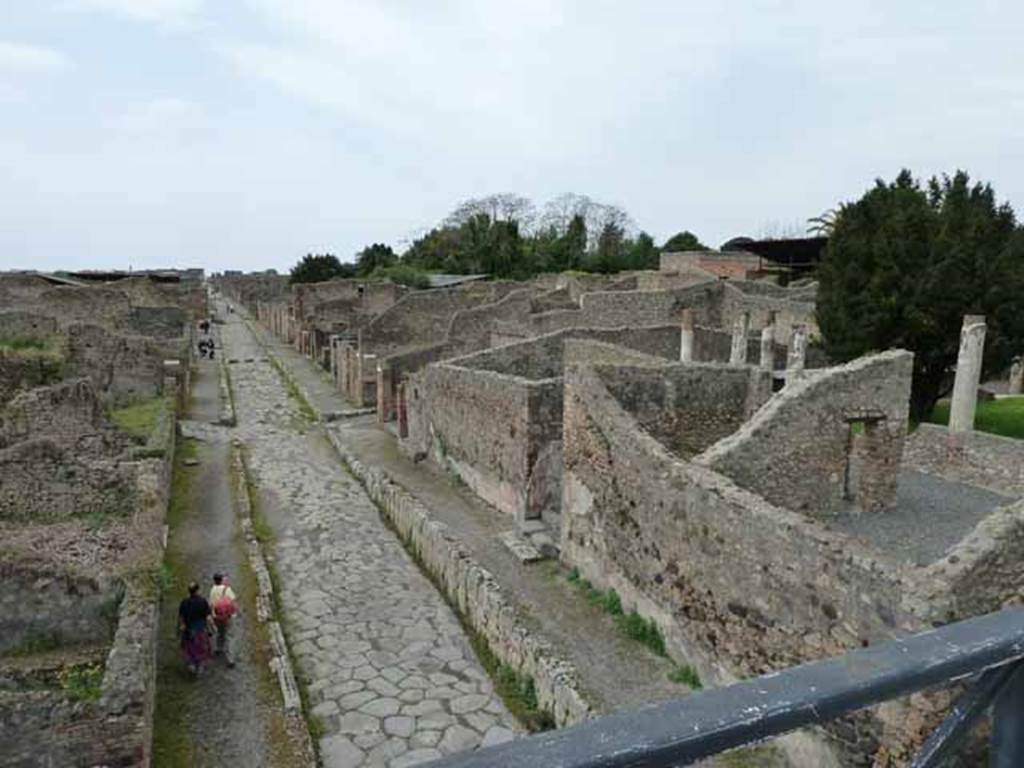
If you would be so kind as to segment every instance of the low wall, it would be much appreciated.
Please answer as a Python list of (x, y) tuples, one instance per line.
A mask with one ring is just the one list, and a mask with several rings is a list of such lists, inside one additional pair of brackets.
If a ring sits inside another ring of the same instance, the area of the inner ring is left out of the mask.
[[(627, 610), (633, 608), (657, 621), (673, 657), (684, 663), (694, 663), (705, 681), (717, 684), (768, 672), (923, 628), (922, 622), (904, 604), (902, 567), (881, 559), (870, 550), (795, 513), (776, 507), (706, 468), (678, 460), (642, 430), (611, 394), (594, 369), (573, 365), (565, 376), (564, 467), (561, 553), (564, 561), (599, 586), (617, 589)], [(862, 755), (873, 752), (882, 726), (866, 717), (843, 722), (844, 752)], [(833, 765), (827, 750), (800, 764)]]
[(410, 380), (406, 388), (409, 432), (405, 450), (429, 455), (441, 465), (452, 469), (482, 498), (500, 510), (521, 519), (539, 516), (527, 493), (533, 469), (530, 451), (532, 442), (541, 439), (536, 414), (531, 419), (531, 409), (553, 411), (560, 410), (560, 385), (549, 382), (539, 382), (441, 363), (428, 366)]
[(44, 314), (19, 311), (0, 312), (0, 340), (21, 339), (43, 340), (58, 334), (58, 325), (55, 319)]
[(1012, 495), (1024, 494), (1024, 441), (977, 431), (952, 436), (945, 426), (923, 423), (907, 438), (904, 450), (904, 463), (908, 466), (927, 472)]
[(109, 643), (116, 622), (117, 608), (123, 592), (120, 584), (83, 575), (77, 576), (55, 573), (51, 568), (0, 562), (0, 582), (4, 583), (0, 595), (0, 655), (35, 639), (43, 638), (69, 645)]
[(187, 368), (190, 360), (187, 338), (158, 339), (142, 336), (122, 336), (95, 325), (73, 325), (68, 328), (67, 354), (65, 368), (67, 378), (88, 377), (107, 402), (125, 404), (154, 397), (162, 393), (164, 372), (163, 361), (176, 358)]
[(693, 456), (723, 438), (736, 432), (771, 395), (770, 373), (750, 366), (701, 363), (672, 363), (658, 366), (621, 364), (595, 367), (595, 371), (607, 389), (623, 408), (635, 418), (639, 426), (674, 453), (684, 457)]
[(329, 438), (348, 466), (402, 537), (417, 554), (423, 566), (473, 629), (479, 633), (499, 660), (533, 679), (540, 708), (552, 713), (558, 727), (580, 723), (591, 715), (591, 709), (580, 689), (575, 669), (569, 661), (559, 658), (549, 644), (529, 630), (517, 617), (517, 606), (504, 592), (494, 576), (477, 562), (445, 524), (431, 518), (429, 511), (420, 501), (393, 482), (381, 470), (366, 466), (355, 457), (335, 432), (328, 431)]
[[(906, 433), (913, 355), (906, 351), (892, 351), (859, 359), (845, 365), (813, 372), (790, 382), (736, 432), (710, 447), (697, 461), (731, 478), (740, 486), (761, 495), (770, 502), (819, 518), (837, 514), (847, 501), (854, 501), (866, 510), (883, 509), (895, 500), (900, 458)], [(863, 422), (864, 433), (854, 442), (852, 423)], [(856, 488), (849, 478), (854, 458), (858, 465)]]
[(63, 357), (58, 353), (42, 353), (32, 350), (9, 351), (0, 349), (0, 407), (21, 391), (58, 382), (64, 375)]
[(138, 574), (135, 569), (155, 568), (162, 558), (163, 544), (162, 534), (169, 496), (175, 429), (173, 418), (163, 423), (160, 458), (146, 458), (135, 462), (135, 503), (131, 518), (131, 560), (120, 565), (125, 590), (117, 617), (117, 625), (105, 660), (99, 698), (95, 701), (74, 702), (61, 689), (0, 691), (0, 753), (5, 763), (25, 768), (116, 766), (147, 768), (150, 764), (154, 705), (159, 596), (147, 571)]

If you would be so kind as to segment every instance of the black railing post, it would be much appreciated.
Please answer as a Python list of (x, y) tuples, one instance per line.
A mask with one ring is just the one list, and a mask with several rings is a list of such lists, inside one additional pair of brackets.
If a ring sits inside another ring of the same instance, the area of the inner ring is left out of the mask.
[(992, 731), (990, 768), (1018, 768), (1024, 765), (1024, 664), (1018, 663), (1014, 672), (995, 699), (992, 716)]

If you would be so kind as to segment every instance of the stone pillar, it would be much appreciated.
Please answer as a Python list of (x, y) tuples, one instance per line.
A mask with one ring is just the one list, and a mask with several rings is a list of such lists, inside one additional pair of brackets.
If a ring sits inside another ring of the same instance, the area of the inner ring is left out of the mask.
[(379, 361), (376, 367), (377, 382), (376, 389), (377, 400), (376, 404), (377, 412), (377, 421), (381, 423), (392, 420), (394, 408), (393, 397), (393, 371), (391, 367)]
[(680, 362), (693, 362), (693, 357), (694, 333), (693, 326), (693, 313), (691, 309), (684, 309), (682, 313), (681, 325), (680, 348)]
[(807, 333), (805, 324), (794, 324), (791, 333), (787, 359), (786, 380), (795, 379), (803, 375), (806, 355), (806, 337)]
[(408, 437), (408, 425), (407, 404), (406, 400), (407, 390), (405, 383), (403, 382), (398, 385), (397, 392), (397, 408), (398, 434), (399, 438), (404, 439)]
[(1017, 395), (1024, 393), (1024, 358), (1018, 357), (1011, 364), (1008, 388), (1008, 394)]
[(966, 315), (963, 322), (949, 417), (949, 434), (968, 432), (973, 430), (978, 388), (980, 381), (986, 327), (984, 315)]
[(759, 367), (763, 370), (772, 371), (774, 367), (774, 338), (776, 313), (773, 311), (768, 314), (767, 324), (761, 331)]
[(177, 408), (183, 408), (187, 400), (187, 387), (185, 383), (185, 376), (188, 369), (177, 359), (165, 359), (163, 363), (163, 395), (172, 397)]
[(730, 356), (730, 364), (746, 364), (748, 355), (748, 339), (750, 324), (750, 312), (742, 312), (733, 325)]

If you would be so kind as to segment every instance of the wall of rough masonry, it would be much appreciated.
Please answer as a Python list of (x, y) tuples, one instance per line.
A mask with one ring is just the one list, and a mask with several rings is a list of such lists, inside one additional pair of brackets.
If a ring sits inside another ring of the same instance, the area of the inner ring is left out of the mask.
[(557, 514), (561, 495), (562, 358), (568, 338), (595, 338), (633, 345), (646, 352), (677, 354), (678, 330), (672, 326), (638, 329), (573, 329), (429, 366), (410, 378), (405, 391), (408, 422), (407, 452), (425, 454), (457, 473), (480, 497), (519, 520)]
[[(851, 500), (863, 509), (873, 511), (890, 505), (894, 501), (904, 439), (907, 431), (908, 407), (913, 356), (907, 351), (892, 351), (859, 359), (842, 366), (811, 372), (791, 382), (736, 432), (709, 448), (697, 461), (731, 478), (734, 482), (776, 504), (799, 510), (812, 517), (827, 517), (838, 513)], [(863, 434), (855, 440), (854, 423), (863, 424)]]
[(557, 386), (441, 363), (430, 365), (411, 378), (407, 386), (407, 401), (409, 436), (406, 443), (408, 452), (428, 454), (439, 463), (452, 469), (481, 497), (499, 509), (520, 518), (527, 516), (527, 489), (530, 479), (529, 453), (531, 436), (530, 406), (533, 398), (558, 398)]
[(40, 341), (56, 335), (58, 331), (58, 324), (54, 318), (41, 313), (21, 311), (12, 311), (0, 312), (0, 340), (21, 339), (28, 339)]
[(151, 398), (162, 393), (165, 360), (177, 359), (185, 366), (189, 365), (190, 354), (188, 338), (155, 339), (145, 336), (128, 336), (112, 333), (107, 329), (94, 325), (77, 324), (67, 328), (67, 351), (65, 363), (65, 376), (70, 377), (88, 376), (105, 400), (118, 405)]
[[(0, 754), (14, 766), (149, 766), (152, 737), (159, 596), (144, 579), (127, 579), (122, 597), (118, 579), (105, 576), (96, 580), (103, 598), (96, 608), (105, 621), (117, 619), (111, 640), (109, 623), (96, 638), (108, 643), (99, 700), (86, 702), (72, 702), (58, 684), (28, 690), (10, 685), (0, 700)], [(160, 455), (134, 461), (135, 502), (131, 514), (129, 559), (118, 566), (126, 570), (159, 562), (162, 555), (162, 532), (170, 489), (170, 468), (173, 461), (175, 424), (172, 417), (164, 422), (153, 442)], [(60, 591), (71, 584), (91, 606), (96, 604), (90, 580), (57, 576), (48, 584), (23, 578), (26, 588), (49, 594), (56, 606), (61, 605)], [(39, 615), (49, 611), (57, 628), (65, 618), (52, 606), (39, 608)], [(99, 625), (82, 617), (83, 629), (100, 631)], [(44, 678), (49, 672), (44, 668), (34, 668), (32, 674)], [(25, 566), (11, 565), (19, 574), (29, 573)], [(9, 630), (23, 633), (24, 627)], [(0, 468), (0, 478), (7, 477)]]
[(20, 392), (10, 400), (0, 413), (0, 448), (32, 438), (50, 437), (61, 443), (79, 445), (82, 439), (101, 432), (105, 423), (101, 406), (95, 391), (88, 379), (74, 379), (50, 386), (42, 386)]
[(951, 436), (946, 426), (922, 423), (907, 438), (904, 450), (904, 464), (922, 471), (1015, 496), (1024, 494), (1024, 441), (977, 431)]
[(458, 311), (451, 318), (445, 337), (452, 354), (466, 354), (489, 346), (492, 332), (496, 322), (518, 318), (523, 318), (529, 315), (533, 298), (538, 292), (537, 288), (530, 287), (511, 291), (497, 301)]
[(694, 456), (723, 438), (735, 432), (771, 395), (770, 374), (755, 367), (700, 363), (670, 363), (659, 366), (622, 364), (595, 367), (595, 371), (609, 392), (636, 420), (640, 427), (674, 453), (684, 457)]
[[(598, 372), (586, 365), (571, 365), (565, 375), (564, 467), (561, 550), (563, 560), (601, 588), (616, 588), (627, 610), (634, 608), (659, 624), (673, 658), (696, 666), (705, 682), (720, 683), (765, 673), (923, 628), (921, 622), (904, 607), (900, 569), (856, 542), (829, 531), (801, 515), (773, 505), (709, 469), (680, 460), (638, 426), (605, 385)], [(837, 724), (845, 753), (872, 754), (883, 727), (870, 717)], [(805, 764), (830, 765), (834, 760), (825, 752)]]
[(0, 561), (0, 581), (5, 586), (0, 592), (0, 654), (18, 648), (27, 642), (42, 638), (68, 645), (109, 644), (116, 623), (117, 611), (123, 588), (119, 584), (86, 576), (55, 573), (51, 568)]
[(64, 372), (62, 356), (53, 354), (37, 354), (32, 351), (10, 351), (0, 349), (0, 406), (23, 390), (54, 383), (62, 378)]

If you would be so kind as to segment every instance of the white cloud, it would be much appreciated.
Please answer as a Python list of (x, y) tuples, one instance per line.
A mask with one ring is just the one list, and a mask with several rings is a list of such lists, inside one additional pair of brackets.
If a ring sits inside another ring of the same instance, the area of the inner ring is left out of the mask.
[(70, 61), (62, 52), (51, 48), (18, 43), (0, 41), (0, 73), (15, 74), (49, 74), (67, 70), (70, 66)]
[(203, 4), (204, 0), (66, 0), (60, 5), (68, 9), (105, 12), (143, 22), (172, 26), (184, 24), (193, 19)]
[(182, 132), (190, 127), (199, 111), (199, 107), (192, 101), (172, 96), (160, 96), (135, 105), (118, 115), (115, 122), (122, 135), (150, 142), (158, 140), (164, 142), (176, 136), (180, 136)]

